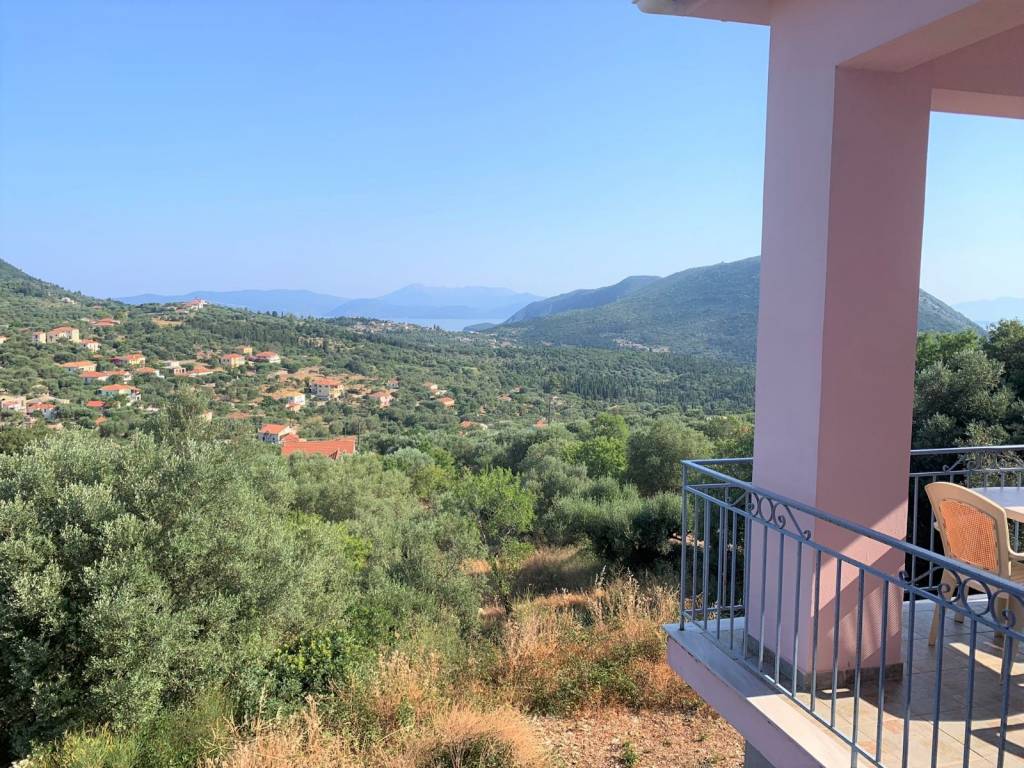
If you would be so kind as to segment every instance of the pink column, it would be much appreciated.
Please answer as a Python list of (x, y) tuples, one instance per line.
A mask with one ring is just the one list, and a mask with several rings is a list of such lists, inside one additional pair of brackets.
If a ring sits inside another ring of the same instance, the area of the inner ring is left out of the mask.
[[(925, 70), (891, 73), (836, 68), (797, 18), (791, 25), (784, 16), (773, 20), (769, 84), (756, 401), (755, 484), (900, 539), (905, 535), (920, 255), (931, 87)], [(831, 667), (835, 599), (840, 600), (840, 670), (853, 665), (857, 595), (856, 572), (845, 565), (840, 593), (835, 592), (835, 561), (826, 557), (822, 564), (818, 670)], [(796, 662), (804, 672), (810, 669), (813, 604), (813, 552), (804, 550), (801, 573), (795, 573), (795, 546), (787, 546), (783, 571), (782, 658), (792, 662), (791, 639), (798, 623), (802, 642)], [(893, 574), (903, 567), (903, 555), (830, 525), (803, 519), (815, 540)], [(880, 581), (869, 577), (865, 584), (863, 659), (877, 666), (880, 641)], [(774, 648), (779, 545), (768, 543), (768, 588), (764, 592), (766, 647)], [(899, 592), (890, 590), (888, 664), (900, 659)], [(760, 574), (752, 571), (750, 609), (756, 616), (761, 608)], [(754, 537), (748, 557), (760, 567), (759, 537)], [(794, 603), (797, 579), (801, 584), (799, 604)], [(748, 633), (757, 638), (759, 627), (748, 625)]]

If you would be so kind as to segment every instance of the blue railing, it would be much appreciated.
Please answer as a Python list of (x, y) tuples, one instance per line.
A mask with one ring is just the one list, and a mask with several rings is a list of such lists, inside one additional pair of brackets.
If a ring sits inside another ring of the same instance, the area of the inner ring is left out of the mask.
[[(1015, 582), (943, 555), (923, 487), (938, 480), (971, 486), (1021, 487), (1024, 476), (1024, 446), (987, 446), (913, 451), (910, 459), (907, 539), (898, 539), (782, 496), (751, 483), (752, 459), (722, 459), (683, 462), (683, 540), (681, 564), (681, 629), (701, 632), (778, 692), (786, 695), (848, 745), (852, 761), (881, 766), (939, 765), (939, 755), (962, 747), (963, 765), (970, 766), (987, 749), (996, 765), (1024, 764), (1024, 745), (1009, 737), (1009, 720), (1019, 705), (1013, 665), (1024, 637), (1024, 589)], [(878, 556), (868, 563), (822, 541), (836, 539), (865, 540)], [(963, 732), (948, 734), (949, 711), (962, 704)], [(918, 623), (934, 619), (935, 645), (923, 646)], [(947, 617), (963, 625), (947, 627)], [(925, 719), (929, 728), (911, 725)]]

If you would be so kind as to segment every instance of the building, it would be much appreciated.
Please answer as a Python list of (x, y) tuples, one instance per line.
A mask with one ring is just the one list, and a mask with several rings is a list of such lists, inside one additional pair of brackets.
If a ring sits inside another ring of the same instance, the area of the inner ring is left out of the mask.
[(243, 345), (238, 348), (238, 350), (241, 354), (248, 356), (253, 354), (253, 347), (249, 345)]
[(215, 370), (201, 364), (197, 364), (193, 366), (192, 370), (188, 372), (188, 376), (192, 378), (204, 377), (217, 372)]
[(386, 408), (391, 404), (395, 397), (389, 392), (385, 390), (379, 390), (369, 393), (366, 397), (377, 404), (381, 408)]
[(0, 335), (0, 345), (1, 345), (5, 344), (9, 337), (5, 335)]
[(357, 436), (346, 436), (338, 438), (323, 440), (306, 440), (298, 439), (288, 440), (281, 444), (281, 454), (286, 457), (293, 454), (308, 455), (320, 455), (336, 460), (342, 456), (355, 454), (357, 447)]
[(441, 396), (443, 397), (437, 398), (437, 402), (443, 406), (447, 408), (453, 408), (456, 404), (455, 399), (449, 396)]
[(340, 397), (344, 391), (344, 386), (342, 381), (338, 379), (329, 377), (313, 378), (309, 383), (309, 388), (312, 395), (316, 398), (322, 400), (328, 400)]
[(219, 359), (221, 364), (229, 369), (232, 369), (245, 366), (247, 361), (244, 355), (238, 353), (230, 352), (221, 355)]
[(92, 326), (99, 328), (110, 328), (119, 324), (120, 322), (111, 317), (105, 317), (98, 320), (89, 321)]
[(121, 366), (136, 367), (144, 365), (146, 361), (146, 359), (144, 355), (140, 353), (128, 353), (118, 355), (112, 358), (113, 363)]
[(46, 333), (46, 343), (53, 343), (63, 341), (70, 341), (76, 343), (80, 341), (80, 334), (79, 329), (71, 326), (59, 326), (52, 329)]
[[(668, 626), (668, 660), (673, 669), (746, 739), (746, 766), (1003, 766), (1024, 764), (1024, 731), (1024, 699), (1020, 698), (1023, 591), (1016, 569), (1008, 577), (976, 555), (969, 562), (952, 554), (961, 539), (1007, 553), (1007, 516), (1024, 494), (999, 483), (1022, 459), (1013, 446), (910, 450), (929, 130), (932, 112), (1024, 119), (1024, 3), (1009, 0), (636, 0), (642, 11), (685, 17), (693, 33), (709, 18), (770, 27), (753, 457), (683, 462), (680, 620)], [(971, 499), (942, 507), (931, 502), (940, 480)], [(948, 549), (943, 519), (963, 525)]]
[(29, 416), (39, 416), (48, 421), (52, 421), (56, 419), (58, 414), (58, 408), (56, 404), (51, 402), (38, 402), (27, 405), (26, 412)]
[(433, 393), (437, 393), (440, 387), (435, 383), (427, 381), (429, 382), (424, 382), (424, 386), (429, 392)]
[(194, 298), (183, 303), (180, 307), (181, 310), (190, 312), (199, 310), (206, 307), (209, 303), (205, 300), (200, 298)]
[(84, 361), (75, 361), (63, 363), (62, 362), (61, 367), (69, 371), (76, 373), (95, 372), (97, 368), (97, 363), (94, 361), (82, 360)]
[(264, 364), (281, 364), (281, 358), (278, 353), (270, 351), (262, 351), (251, 356), (251, 360), (254, 362)]
[(95, 352), (99, 351), (100, 347), (100, 342), (94, 339), (89, 338), (87, 339), (82, 339), (80, 342), (81, 345), (90, 351)]
[(26, 400), (24, 396), (4, 395), (0, 395), (0, 410), (21, 413), (25, 412), (26, 406)]
[(94, 409), (103, 409), (106, 405), (105, 401), (93, 399), (88, 401), (85, 403), (86, 407)]
[(160, 370), (150, 367), (143, 366), (135, 369), (135, 376), (151, 376), (157, 378), (163, 378), (163, 375)]
[(290, 439), (297, 439), (297, 431), (293, 426), (269, 423), (261, 426), (258, 436), (261, 441), (271, 444), (278, 445)]
[(47, 343), (47, 333), (44, 331), (36, 331), (32, 330), (34, 331), (29, 331), (29, 336), (32, 342), (36, 344), (42, 345)]
[(124, 397), (133, 403), (141, 398), (141, 391), (135, 387), (125, 384), (108, 384), (97, 389), (97, 394), (101, 396), (112, 397)]

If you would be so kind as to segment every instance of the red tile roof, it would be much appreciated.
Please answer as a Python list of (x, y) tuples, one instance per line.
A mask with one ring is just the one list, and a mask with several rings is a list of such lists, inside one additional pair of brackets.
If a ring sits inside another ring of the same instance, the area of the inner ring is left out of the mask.
[(90, 400), (85, 403), (86, 407), (95, 408), (101, 408), (106, 406), (105, 402), (100, 400)]
[(281, 434), (285, 430), (290, 428), (286, 425), (276, 424), (264, 424), (260, 429), (260, 433), (272, 434), (273, 435)]
[(281, 452), (283, 456), (288, 456), (294, 453), (323, 455), (329, 458), (336, 459), (343, 455), (350, 455), (356, 453), (357, 437), (353, 436), (348, 436), (339, 438), (326, 440), (305, 440), (297, 439), (282, 443)]

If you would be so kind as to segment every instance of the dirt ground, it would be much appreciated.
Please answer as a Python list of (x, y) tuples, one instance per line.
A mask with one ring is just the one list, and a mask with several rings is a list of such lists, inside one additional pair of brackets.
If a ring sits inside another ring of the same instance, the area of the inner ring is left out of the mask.
[[(556, 768), (712, 768), (737, 768), (743, 764), (743, 740), (723, 719), (705, 711), (694, 713), (605, 711), (601, 713), (569, 719), (549, 717), (532, 717), (540, 741), (550, 751)], [(632, 761), (629, 757), (630, 751), (636, 756)]]

